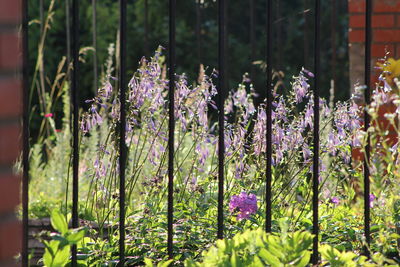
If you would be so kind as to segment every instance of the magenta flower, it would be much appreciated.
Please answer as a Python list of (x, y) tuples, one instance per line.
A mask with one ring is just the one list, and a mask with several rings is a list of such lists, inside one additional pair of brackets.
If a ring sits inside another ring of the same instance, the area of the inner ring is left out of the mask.
[(53, 117), (53, 114), (52, 113), (48, 113), (44, 115), (45, 118), (49, 118)]
[(338, 205), (340, 202), (338, 198), (336, 197), (332, 197), (330, 200), (330, 202), (334, 204), (334, 205)]
[(238, 212), (237, 216), (238, 220), (247, 219), (249, 218), (251, 214), (255, 214), (256, 213), (258, 209), (257, 202), (257, 197), (253, 194), (248, 194), (244, 192), (243, 192), (238, 195), (233, 195), (230, 201), (229, 208), (231, 212)]

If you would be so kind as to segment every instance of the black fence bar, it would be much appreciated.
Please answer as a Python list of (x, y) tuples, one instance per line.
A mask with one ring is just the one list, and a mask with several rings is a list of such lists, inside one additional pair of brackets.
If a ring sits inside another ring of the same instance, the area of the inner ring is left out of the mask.
[[(45, 30), (45, 23), (44, 4), (44, 0), (40, 0), (39, 2), (39, 6), (40, 26), (40, 38), (42, 38)], [(39, 71), (40, 75), (40, 83), (42, 88), (41, 89), (44, 94), (45, 90), (45, 79), (44, 60), (44, 56), (41, 56), (40, 59), (40, 67)], [(46, 104), (44, 100), (43, 103), (43, 107), (46, 108)], [(42, 51), (42, 55), (43, 53), (45, 51)], [(44, 97), (43, 95), (43, 99), (45, 99)], [(46, 112), (46, 110), (43, 111)]]
[(66, 20), (66, 39), (67, 61), (67, 72), (69, 75), (69, 71), (71, 60), (71, 35), (70, 28), (71, 30), (70, 21), (70, 0), (65, 0), (65, 4)]
[[(370, 180), (369, 178), (370, 174), (369, 170), (370, 150), (370, 138), (367, 132), (367, 142), (365, 147), (364, 170), (364, 232), (366, 243), (366, 245), (364, 249), (364, 253), (368, 256), (370, 256), (369, 250), (370, 240), (371, 242), (370, 235)], [(372, 12), (372, 0), (366, 0), (366, 10), (365, 19), (366, 23), (365, 34), (365, 95), (365, 102), (366, 106), (370, 104), (371, 88), (371, 42), (372, 32), (371, 28)], [(370, 120), (366, 107), (364, 113), (364, 125), (366, 132), (370, 124)]]
[(250, 55), (250, 60), (251, 64), (250, 69), (250, 78), (254, 87), (255, 79), (255, 65), (253, 64), (255, 60), (256, 56), (255, 54), (256, 50), (255, 43), (255, 13), (254, 0), (249, 0), (249, 4), (250, 30), (250, 50), (251, 48)]
[(313, 196), (312, 200), (313, 210), (313, 231), (314, 236), (313, 243), (313, 247), (312, 262), (314, 265), (318, 265), (318, 236), (319, 232), (318, 215), (319, 184), (319, 146), (320, 148), (319, 139), (319, 100), (320, 72), (320, 15), (321, 11), (320, 4), (320, 0), (315, 0), (315, 11), (314, 18), (315, 16), (314, 49), (314, 73), (315, 77), (314, 100), (314, 116), (313, 139), (313, 178), (312, 182)]
[(303, 16), (304, 21), (303, 30), (303, 55), (304, 67), (309, 68), (309, 22), (309, 0), (303, 0), (303, 5), (304, 9)]
[(202, 63), (201, 46), (201, 41), (202, 43), (201, 36), (201, 6), (202, 8), (201, 0), (196, 0), (196, 30), (197, 56), (197, 63), (200, 64)]
[[(72, 202), (72, 227), (75, 228), (79, 227), (78, 208), (78, 198), (79, 176), (79, 114), (78, 91), (79, 65), (79, 0), (73, 0), (72, 11), (72, 49), (73, 67), (71, 89), (72, 102), (73, 110), (73, 169)], [(76, 267), (77, 265), (77, 249), (75, 244), (72, 248), (72, 259), (71, 266)]]
[(174, 102), (175, 86), (175, 75), (176, 57), (175, 53), (176, 47), (175, 33), (176, 29), (175, 21), (176, 15), (176, 0), (169, 0), (169, 74), (169, 91), (168, 95), (169, 99), (169, 120), (168, 155), (168, 220), (168, 226), (167, 243), (168, 255), (171, 260), (173, 257), (173, 208), (174, 198), (173, 194), (174, 178), (174, 143), (175, 121), (175, 115), (174, 110), (175, 106)]
[(149, 13), (148, 0), (144, 0), (144, 53), (147, 58), (149, 55), (149, 28), (148, 17)]
[(223, 211), (224, 193), (224, 163), (225, 159), (224, 128), (224, 104), (226, 88), (226, 47), (227, 43), (226, 32), (227, 25), (226, 24), (226, 4), (225, 0), (219, 0), (218, 3), (218, 124), (219, 128), (218, 137), (219, 135), (218, 142), (218, 206), (217, 229), (217, 238), (222, 239), (224, 235), (224, 215)]
[(120, 132), (119, 141), (119, 170), (120, 174), (119, 197), (119, 232), (120, 236), (119, 241), (119, 266), (125, 266), (125, 174), (127, 157), (126, 136), (126, 43), (127, 39), (126, 32), (126, 16), (127, 0), (120, 0), (119, 4), (120, 10), (120, 23), (119, 27), (120, 37), (120, 44), (119, 59), (120, 64), (119, 79), (119, 84), (120, 92), (119, 96), (120, 104), (120, 123), (119, 128)]
[(267, 0), (267, 23), (266, 27), (267, 45), (267, 53), (266, 57), (267, 67), (266, 71), (267, 79), (267, 98), (266, 113), (267, 117), (266, 122), (266, 219), (265, 228), (266, 232), (271, 232), (272, 222), (272, 203), (271, 198), (272, 188), (272, 92), (273, 88), (272, 83), (272, 0)]
[(337, 43), (337, 2), (336, 0), (332, 0), (331, 5), (331, 47), (332, 51), (331, 64), (331, 72), (333, 84), (333, 89), (334, 97), (336, 94), (337, 80), (336, 76), (337, 56), (337, 46), (336, 41)]
[(23, 137), (23, 147), (22, 162), (23, 166), (22, 189), (22, 209), (23, 207), (22, 216), (23, 229), (22, 236), (22, 247), (21, 262), (23, 267), (29, 266), (28, 238), (29, 226), (28, 209), (29, 211), (29, 140), (29, 72), (28, 57), (29, 59), (28, 50), (28, 0), (23, 0), (22, 3), (22, 62), (23, 64), (22, 69), (23, 79), (22, 83), (23, 89)]
[(97, 44), (97, 0), (92, 0), (92, 14), (93, 12), (92, 21), (92, 43), (94, 51), (93, 52), (93, 76), (94, 82), (93, 80), (94, 93), (96, 93), (98, 88), (98, 69), (97, 67), (98, 63)]

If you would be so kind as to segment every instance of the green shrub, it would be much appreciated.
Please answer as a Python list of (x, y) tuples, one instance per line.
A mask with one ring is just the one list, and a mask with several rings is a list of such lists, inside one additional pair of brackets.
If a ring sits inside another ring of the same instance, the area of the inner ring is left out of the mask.
[(279, 234), (267, 234), (260, 228), (256, 230), (246, 230), (244, 233), (238, 234), (230, 240), (226, 239), (217, 241), (216, 245), (203, 253), (203, 259), (200, 263), (192, 260), (187, 260), (184, 265), (189, 267), (196, 266), (264, 266), (269, 265), (274, 267), (287, 266), (307, 266), (310, 260), (311, 251), (309, 250), (312, 244), (312, 235), (308, 232), (303, 232), (299, 231), (291, 233), (284, 231)]

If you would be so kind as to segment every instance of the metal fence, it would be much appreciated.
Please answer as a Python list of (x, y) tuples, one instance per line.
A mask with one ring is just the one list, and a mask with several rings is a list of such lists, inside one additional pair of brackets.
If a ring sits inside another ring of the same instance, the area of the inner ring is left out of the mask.
[[(227, 90), (227, 24), (226, 20), (228, 0), (218, 0), (218, 38), (219, 42), (218, 49), (218, 123), (219, 127), (218, 154), (218, 199), (217, 238), (222, 239), (224, 235), (224, 218), (223, 214), (224, 200), (224, 162), (225, 158), (224, 135), (224, 100)], [(126, 124), (125, 98), (126, 94), (126, 58), (127, 38), (126, 33), (127, 17), (126, 12), (127, 0), (119, 0), (120, 7), (119, 11), (120, 17), (119, 29), (120, 33), (119, 51), (120, 69), (119, 78), (120, 102), (121, 106), (119, 130), (119, 148), (120, 152), (119, 165), (120, 180), (119, 205), (119, 237), (119, 266), (125, 266), (125, 172), (127, 156), (127, 149), (125, 143), (126, 128), (121, 126)], [(69, 30), (69, 0), (66, 0), (67, 8), (67, 40), (68, 48), (71, 52), (73, 68), (71, 79), (71, 93), (73, 125), (73, 184), (72, 227), (79, 227), (78, 213), (79, 159), (78, 139), (79, 135), (79, 109), (78, 96), (79, 74), (79, 0), (72, 0), (72, 24)], [(174, 159), (174, 131), (175, 127), (174, 108), (175, 74), (176, 61), (175, 56), (176, 47), (175, 34), (176, 0), (169, 0), (169, 44), (168, 48), (169, 106), (168, 163), (168, 222), (167, 245), (169, 258), (173, 258), (173, 239), (174, 175), (173, 171)], [(22, 0), (23, 60), (23, 176), (22, 199), (23, 205), (22, 266), (28, 266), (28, 215), (29, 197), (28, 193), (29, 185), (29, 107), (28, 46), (28, 0)], [(312, 203), (313, 207), (313, 231), (314, 236), (312, 260), (312, 264), (318, 264), (318, 241), (319, 227), (318, 223), (319, 163), (319, 104), (320, 70), (320, 17), (321, 11), (320, 0), (315, 0), (314, 19), (314, 72), (315, 76), (314, 89), (313, 167), (312, 189), (313, 193)], [(266, 142), (267, 148), (266, 159), (266, 211), (265, 230), (271, 233), (272, 204), (271, 200), (272, 186), (272, 148), (271, 144), (272, 136), (272, 64), (271, 60), (272, 52), (272, 0), (266, 0), (266, 11), (267, 19), (265, 29), (267, 41), (267, 52), (266, 56), (267, 68)], [(371, 24), (372, 0), (366, 0), (365, 63), (365, 94), (366, 104), (370, 104), (371, 36)], [(364, 233), (368, 246), (370, 242), (370, 211), (369, 200), (370, 186), (368, 162), (370, 157), (369, 146), (367, 144), (364, 162)], [(72, 253), (72, 266), (77, 266), (77, 249), (73, 246)], [(96, 30), (96, 0), (92, 0), (94, 14), (93, 25)], [(365, 128), (369, 127), (370, 119), (365, 111)], [(93, 44), (96, 48), (96, 33), (94, 29)], [(97, 80), (96, 60), (94, 67), (95, 82)], [(370, 254), (365, 247), (365, 256)]]

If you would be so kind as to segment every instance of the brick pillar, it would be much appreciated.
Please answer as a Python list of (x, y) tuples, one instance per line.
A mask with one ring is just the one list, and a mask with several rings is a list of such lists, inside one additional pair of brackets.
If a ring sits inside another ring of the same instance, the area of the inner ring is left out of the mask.
[[(400, 0), (373, 0), (372, 27), (372, 48), (371, 46), (372, 67), (376, 66), (377, 59), (384, 57), (386, 52), (389, 52), (389, 57), (400, 58)], [(348, 0), (349, 20), (349, 45), (350, 67), (350, 81), (354, 91), (353, 85), (357, 83), (364, 84), (364, 69), (365, 65), (364, 61), (365, 47), (365, 14), (366, 0)], [(378, 124), (383, 128), (388, 130), (388, 134), (381, 138), (390, 145), (397, 143), (398, 134), (393, 127), (389, 126), (389, 122), (384, 116), (385, 113), (394, 113), (397, 107), (392, 103), (385, 103), (378, 108), (378, 120), (371, 122), (374, 125)], [(353, 151), (353, 158), (357, 160), (363, 160), (363, 155), (358, 148)], [(373, 69), (371, 82), (373, 87), (378, 79), (380, 72)]]
[(0, 0), (0, 266), (5, 267), (18, 266), (15, 262), (14, 257), (20, 252), (21, 244), (21, 224), (15, 213), (16, 209), (20, 202), (20, 185), (21, 177), (13, 172), (13, 165), (20, 154), (21, 134), (21, 125), (20, 121), (22, 106), (20, 69), (21, 71), (21, 58), (19, 36), (18, 31), (21, 15), (21, 0)]
[[(400, 58), (400, 0), (373, 0), (373, 8), (372, 25), (373, 29), (372, 44), (372, 66), (375, 66), (375, 63), (378, 58), (382, 58), (385, 54), (385, 49), (390, 52), (389, 57)], [(350, 66), (350, 81), (352, 86), (358, 82), (363, 85), (364, 79), (364, 57), (365, 27), (365, 0), (348, 0), (349, 20), (349, 44)], [(377, 75), (376, 73), (371, 81), (376, 81)]]

